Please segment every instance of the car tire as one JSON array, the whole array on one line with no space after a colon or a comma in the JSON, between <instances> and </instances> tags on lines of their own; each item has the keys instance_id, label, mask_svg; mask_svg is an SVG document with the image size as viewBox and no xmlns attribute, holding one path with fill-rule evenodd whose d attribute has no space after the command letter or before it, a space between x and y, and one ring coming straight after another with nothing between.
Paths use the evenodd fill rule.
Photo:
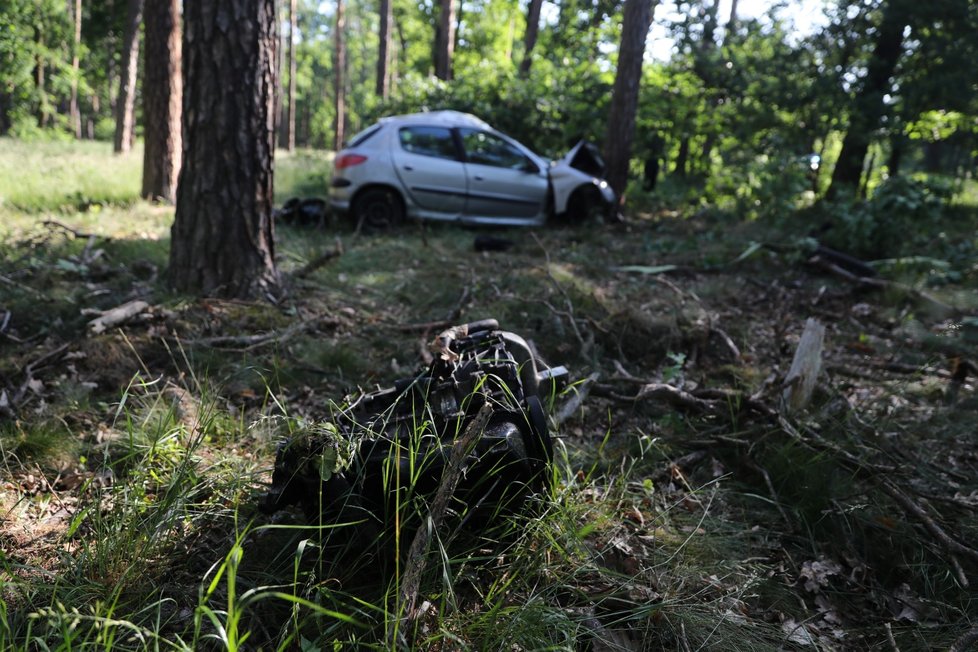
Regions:
<instances>
[{"instance_id":1,"label":"car tire","mask_svg":"<svg viewBox=\"0 0 978 652\"><path fill-rule=\"evenodd\" d=\"M595 187L588 185L584 185L575 189L569 197L565 216L568 224L581 224L587 222L600 220L605 216L606 210L601 195Z\"/></svg>"},{"instance_id":2,"label":"car tire","mask_svg":"<svg viewBox=\"0 0 978 652\"><path fill-rule=\"evenodd\" d=\"M396 226L404 220L404 207L401 199L394 190L383 188L372 188L366 190L359 195L354 202L352 214L358 226L371 230L383 230Z\"/></svg>"}]
</instances>

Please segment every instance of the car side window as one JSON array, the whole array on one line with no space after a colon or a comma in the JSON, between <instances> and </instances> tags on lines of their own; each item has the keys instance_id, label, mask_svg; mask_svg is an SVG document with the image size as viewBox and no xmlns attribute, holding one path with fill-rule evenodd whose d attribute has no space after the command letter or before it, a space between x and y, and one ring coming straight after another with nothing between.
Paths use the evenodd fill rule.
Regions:
<instances>
[{"instance_id":1,"label":"car side window","mask_svg":"<svg viewBox=\"0 0 978 652\"><path fill-rule=\"evenodd\" d=\"M399 131L399 139L402 147L405 151L420 155L453 160L458 160L458 152L450 129L439 127L413 126L409 127L402 127Z\"/></svg>"},{"instance_id":2,"label":"car side window","mask_svg":"<svg viewBox=\"0 0 978 652\"><path fill-rule=\"evenodd\" d=\"M485 165L513 169L524 169L528 161L526 155L517 148L505 140L491 133L472 129L461 129L460 133L468 162Z\"/></svg>"}]
</instances>

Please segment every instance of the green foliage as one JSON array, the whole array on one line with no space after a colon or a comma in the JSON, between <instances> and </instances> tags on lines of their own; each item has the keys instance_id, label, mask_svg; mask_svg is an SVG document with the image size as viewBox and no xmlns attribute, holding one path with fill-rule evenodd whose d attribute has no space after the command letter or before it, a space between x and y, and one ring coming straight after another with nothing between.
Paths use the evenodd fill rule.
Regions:
<instances>
[{"instance_id":1,"label":"green foliage","mask_svg":"<svg viewBox=\"0 0 978 652\"><path fill-rule=\"evenodd\" d=\"M834 203L825 208L833 218L833 225L825 237L827 244L864 258L891 258L918 252L941 217L943 206L941 196L948 193L935 184L929 184L906 177L899 176L888 179L878 187L870 200L856 203Z\"/></svg>"}]
</instances>

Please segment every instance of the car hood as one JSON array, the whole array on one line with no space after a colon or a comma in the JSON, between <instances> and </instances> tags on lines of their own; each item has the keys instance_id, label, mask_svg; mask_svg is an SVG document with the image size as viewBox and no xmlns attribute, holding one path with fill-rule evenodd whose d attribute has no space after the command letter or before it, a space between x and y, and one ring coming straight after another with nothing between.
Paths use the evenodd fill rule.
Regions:
<instances>
[{"instance_id":1,"label":"car hood","mask_svg":"<svg viewBox=\"0 0 978 652\"><path fill-rule=\"evenodd\" d=\"M594 144L584 140L581 140L570 149L567 154L559 160L553 163L554 166L566 166L580 171L592 177L599 178L603 178L605 171L605 164L598 149Z\"/></svg>"}]
</instances>

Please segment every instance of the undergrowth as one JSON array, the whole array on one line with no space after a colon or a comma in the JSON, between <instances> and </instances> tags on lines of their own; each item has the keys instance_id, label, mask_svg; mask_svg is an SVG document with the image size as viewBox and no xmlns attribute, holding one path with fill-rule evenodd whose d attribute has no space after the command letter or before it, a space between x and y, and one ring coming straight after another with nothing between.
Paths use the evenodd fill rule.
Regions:
<instances>
[{"instance_id":1,"label":"undergrowth","mask_svg":"<svg viewBox=\"0 0 978 652\"><path fill-rule=\"evenodd\" d=\"M878 268L881 277L933 293L959 311L935 319L908 293L876 293L812 271L801 248L786 252L749 244L772 240L762 220L740 225L728 211L638 211L621 231L591 225L499 234L515 241L507 254L473 254L473 233L453 227L408 225L395 233L356 237L346 228L278 228L279 266L287 276L342 239L345 254L305 278L289 278L289 298L279 306L174 296L164 286L171 208L136 201L134 171L122 171L118 184L100 181L132 160L56 142L30 153L5 140L24 162L25 190L0 174L0 370L0 649L194 650L199 649L616 649L929 649L948 646L978 619L972 559L949 549L885 490L888 482L913 496L937 526L967 545L977 539L974 373L955 365L973 358L962 316L974 311L975 269L969 257L975 217L967 205L921 246ZM559 426L553 488L486 529L448 529L431 548L420 591L422 609L411 632L400 630L402 557L425 502L408 502L394 551L364 545L348 525L289 511L270 517L257 511L279 440L327 417L334 401L414 374L438 324L490 317L533 341L542 357L582 378L556 405L589 386L592 394ZM809 410L782 423L772 416L806 317L829 324L824 372ZM149 305L136 319L104 333L88 333L94 314L135 298ZM317 173L280 176L282 194L319 194L326 181ZM708 403L671 404L640 395L650 385L665 385ZM60 156L92 174L89 187L49 163ZM276 168L326 166L327 158L297 153Z\"/></svg>"}]
</instances>

